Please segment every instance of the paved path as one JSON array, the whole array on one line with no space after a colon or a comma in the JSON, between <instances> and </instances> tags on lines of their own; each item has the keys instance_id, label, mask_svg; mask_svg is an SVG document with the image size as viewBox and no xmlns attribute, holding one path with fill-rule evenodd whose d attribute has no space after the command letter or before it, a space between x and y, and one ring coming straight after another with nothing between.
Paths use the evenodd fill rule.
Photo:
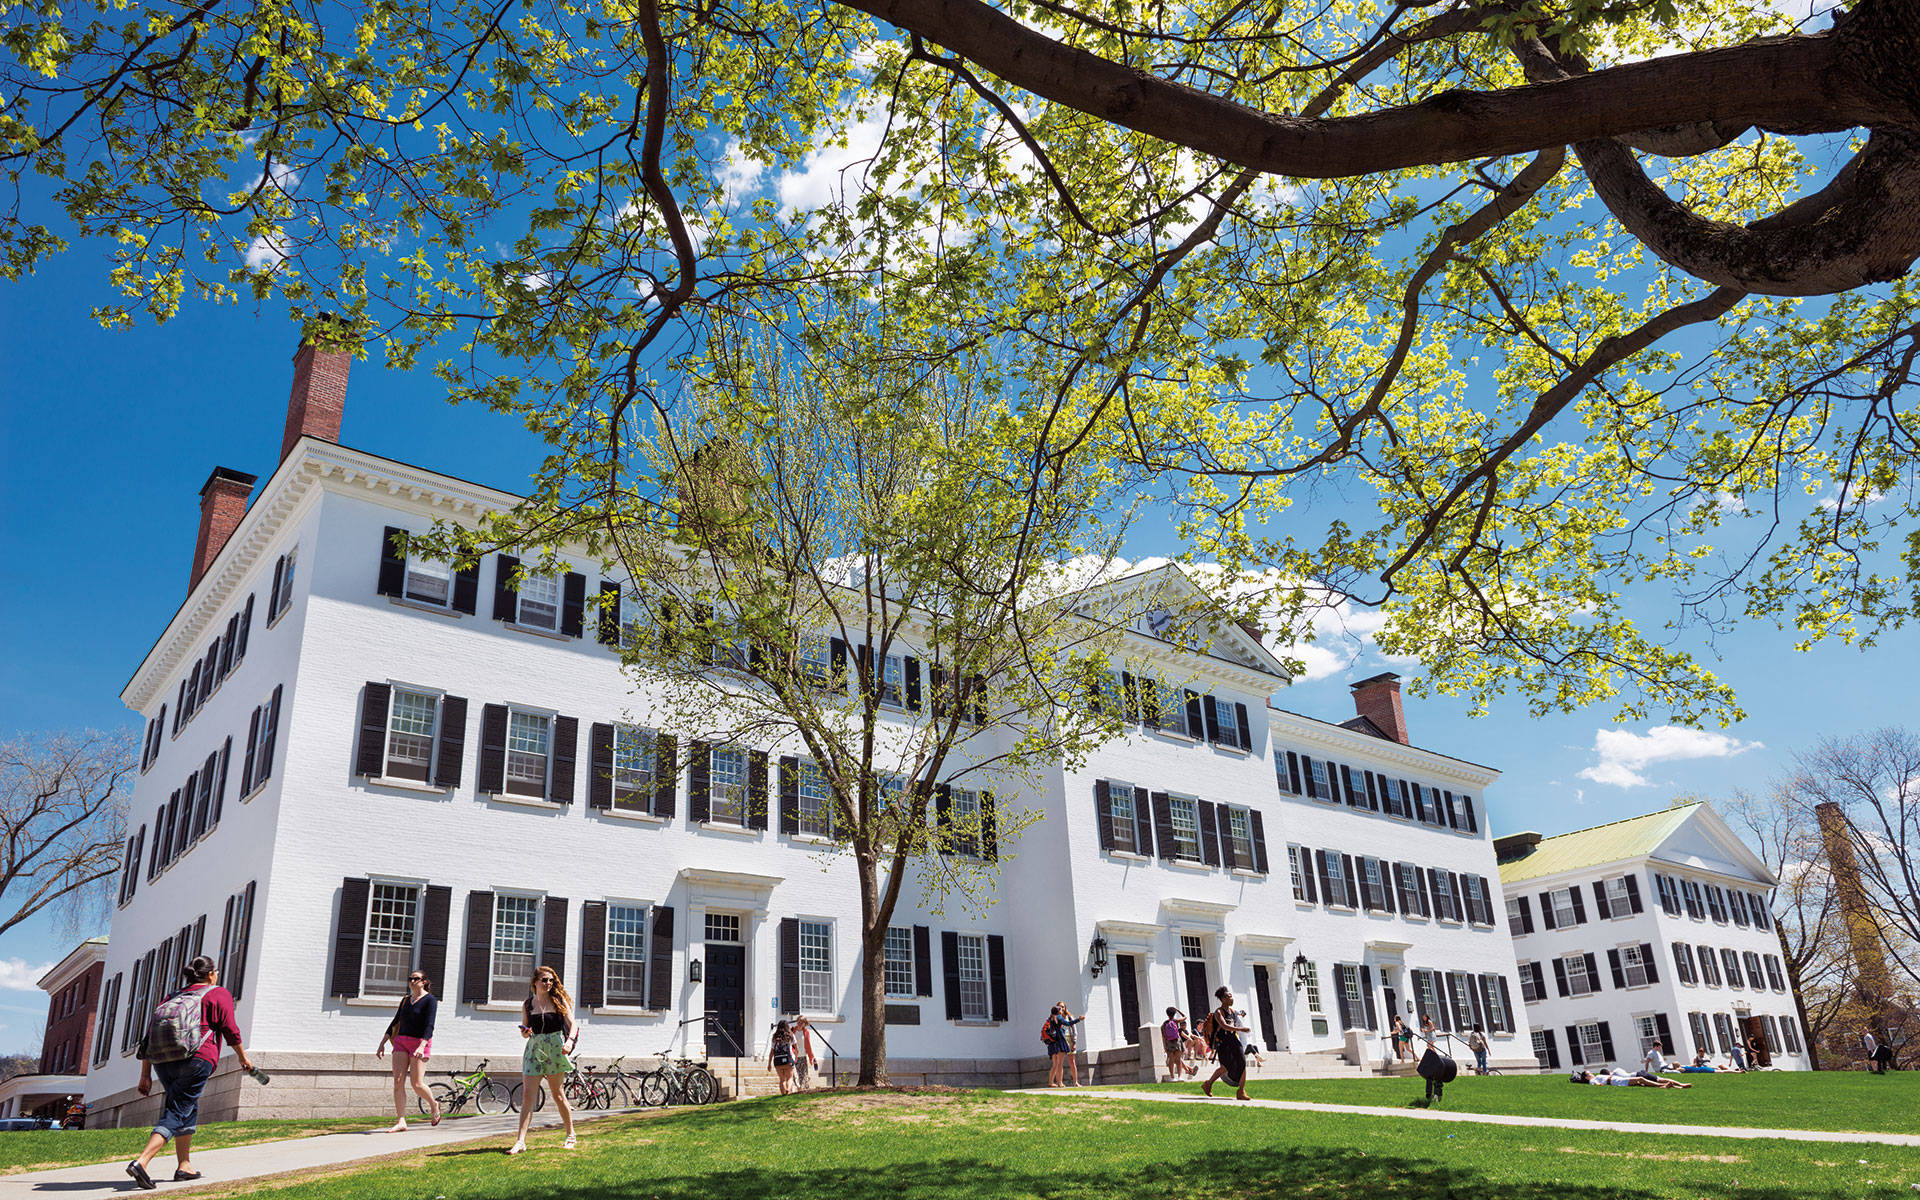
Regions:
<instances>
[{"instance_id":1,"label":"paved path","mask_svg":"<svg viewBox=\"0 0 1920 1200\"><path fill-rule=\"evenodd\" d=\"M1219 1087L1213 1100L1197 1093L1177 1093L1075 1089L1026 1089L1022 1094L1054 1096L1060 1098L1091 1098L1184 1104L1235 1105L1239 1107L1342 1114L1476 1124L1519 1126L1646 1134L1839 1143L1857 1143L1920 1147L1920 1134L1824 1131L1609 1121L1400 1108L1254 1099L1235 1102L1229 1089Z\"/></svg>"},{"instance_id":2,"label":"paved path","mask_svg":"<svg viewBox=\"0 0 1920 1200\"><path fill-rule=\"evenodd\" d=\"M411 1123L405 1134L366 1131L310 1136L229 1148L194 1149L194 1164L205 1178L196 1184L170 1182L175 1164L169 1149L154 1161L153 1173L161 1192L171 1193L202 1186L228 1185L254 1178L433 1148L515 1132L518 1114L450 1119L433 1128L423 1120ZM58 1194L83 1197L116 1193L145 1194L124 1171L125 1159L102 1164L0 1176L0 1198ZM558 1114L537 1113L533 1122L534 1130L544 1130L530 1149L558 1148L560 1141ZM617 1112L575 1112L577 1126Z\"/></svg>"}]
</instances>

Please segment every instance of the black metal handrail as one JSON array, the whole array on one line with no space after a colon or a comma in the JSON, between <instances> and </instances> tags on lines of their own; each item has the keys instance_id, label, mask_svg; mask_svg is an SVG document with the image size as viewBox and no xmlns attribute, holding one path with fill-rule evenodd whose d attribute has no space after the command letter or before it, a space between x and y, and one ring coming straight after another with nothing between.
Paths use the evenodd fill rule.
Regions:
<instances>
[{"instance_id":1,"label":"black metal handrail","mask_svg":"<svg viewBox=\"0 0 1920 1200\"><path fill-rule=\"evenodd\" d=\"M688 1019L709 1022L735 1050L734 1060L734 1081L733 1098L737 1099L742 1098L740 1078L740 1062L745 1055L740 1043L730 1033L723 1022L717 1020L718 1010L708 1010L703 1017Z\"/></svg>"},{"instance_id":2,"label":"black metal handrail","mask_svg":"<svg viewBox=\"0 0 1920 1200\"><path fill-rule=\"evenodd\" d=\"M807 1028L809 1035L817 1034L819 1038L828 1048L830 1057L830 1087L837 1087L837 1050L826 1035L820 1032L809 1022Z\"/></svg>"}]
</instances>

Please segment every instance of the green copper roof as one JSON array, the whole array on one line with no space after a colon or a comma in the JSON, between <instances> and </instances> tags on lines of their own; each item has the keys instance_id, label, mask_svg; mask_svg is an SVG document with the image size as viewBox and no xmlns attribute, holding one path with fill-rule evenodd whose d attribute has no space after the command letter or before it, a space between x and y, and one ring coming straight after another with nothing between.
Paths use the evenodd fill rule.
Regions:
<instances>
[{"instance_id":1,"label":"green copper roof","mask_svg":"<svg viewBox=\"0 0 1920 1200\"><path fill-rule=\"evenodd\" d=\"M1699 804L1695 803L1543 839L1527 854L1499 864L1503 885L1643 856L1651 852L1693 815Z\"/></svg>"}]
</instances>

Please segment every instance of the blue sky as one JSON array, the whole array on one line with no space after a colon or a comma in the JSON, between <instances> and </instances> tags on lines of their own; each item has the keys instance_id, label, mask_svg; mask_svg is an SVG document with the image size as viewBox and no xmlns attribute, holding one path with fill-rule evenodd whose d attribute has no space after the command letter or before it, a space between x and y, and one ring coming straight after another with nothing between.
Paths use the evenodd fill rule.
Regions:
<instances>
[{"instance_id":1,"label":"blue sky","mask_svg":"<svg viewBox=\"0 0 1920 1200\"><path fill-rule=\"evenodd\" d=\"M88 307L104 299L106 266L85 247L52 263L30 282L0 286L0 545L9 569L0 575L0 617L8 634L0 662L0 737L28 730L133 725L117 694L183 597L197 524L198 490L215 464L268 476L280 443L296 332L280 315L191 304L171 326L109 333L92 324ZM1901 720L1919 657L1912 632L1894 635L1868 655L1833 645L1796 655L1789 635L1756 626L1694 649L1735 686L1750 717L1724 732L1655 732L1662 720L1616 730L1601 710L1532 721L1518 700L1475 720L1456 701L1407 700L1414 743L1504 770L1487 798L1495 832L1560 832L1661 807L1679 790L1723 796L1735 787L1758 787L1794 752L1819 738ZM357 363L347 397L344 443L515 490L540 458L538 446L512 418L446 404L428 372L397 376L372 363ZM33 980L71 945L47 920L37 920L0 938L0 1053L37 1038L45 1003ZM1288 709L1336 720L1352 715L1346 683L1387 667L1361 645L1349 666L1321 658L1327 675L1297 684L1278 699ZM1131 550L1140 557L1171 549L1170 527L1143 524Z\"/></svg>"}]
</instances>

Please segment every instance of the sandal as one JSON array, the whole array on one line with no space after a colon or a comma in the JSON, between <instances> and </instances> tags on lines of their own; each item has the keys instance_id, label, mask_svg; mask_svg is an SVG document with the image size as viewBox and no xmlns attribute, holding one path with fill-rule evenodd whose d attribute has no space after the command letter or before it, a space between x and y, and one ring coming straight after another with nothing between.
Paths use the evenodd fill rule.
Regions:
<instances>
[{"instance_id":1,"label":"sandal","mask_svg":"<svg viewBox=\"0 0 1920 1200\"><path fill-rule=\"evenodd\" d=\"M563 1149L572 1150L577 1148L576 1135L570 1134L566 1136L563 1145Z\"/></svg>"},{"instance_id":2,"label":"sandal","mask_svg":"<svg viewBox=\"0 0 1920 1200\"><path fill-rule=\"evenodd\" d=\"M526 1148L524 1141L517 1141L505 1151L509 1156L521 1154L525 1152Z\"/></svg>"},{"instance_id":3,"label":"sandal","mask_svg":"<svg viewBox=\"0 0 1920 1200\"><path fill-rule=\"evenodd\" d=\"M432 1107L430 1123L430 1127L436 1127L441 1123L442 1117L442 1113L437 1101Z\"/></svg>"}]
</instances>

